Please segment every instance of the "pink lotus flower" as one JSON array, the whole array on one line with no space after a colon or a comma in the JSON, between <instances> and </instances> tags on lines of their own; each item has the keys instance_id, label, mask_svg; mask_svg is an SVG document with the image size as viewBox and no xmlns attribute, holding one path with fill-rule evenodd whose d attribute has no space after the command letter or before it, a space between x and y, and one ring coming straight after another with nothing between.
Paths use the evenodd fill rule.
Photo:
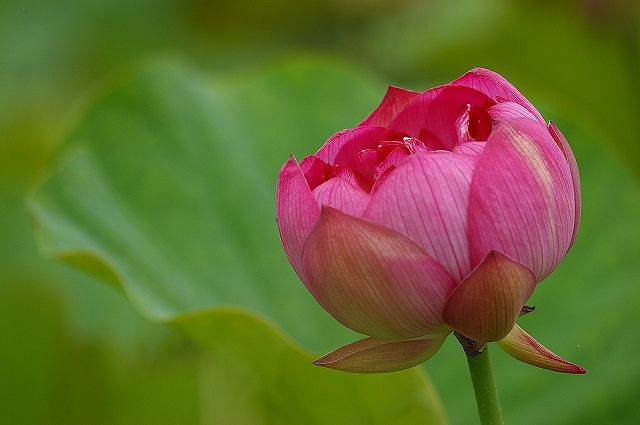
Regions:
<instances>
[{"instance_id":1,"label":"pink lotus flower","mask_svg":"<svg viewBox=\"0 0 640 425\"><path fill-rule=\"evenodd\" d=\"M452 83L419 93L390 86L379 107L356 127L336 133L313 155L305 157L299 164L292 156L279 173L277 188L277 217L282 244L293 267L318 303L344 326L370 337L335 350L315 362L319 365L352 372L386 372L415 366L434 354L453 330L477 347L495 340L511 356L536 366L569 373L585 373L581 367L564 360L546 349L514 323L537 285L555 269L573 243L580 219L580 192L577 165L567 141L553 123L547 125L538 110L503 77L486 69L474 69Z\"/></svg>"}]
</instances>

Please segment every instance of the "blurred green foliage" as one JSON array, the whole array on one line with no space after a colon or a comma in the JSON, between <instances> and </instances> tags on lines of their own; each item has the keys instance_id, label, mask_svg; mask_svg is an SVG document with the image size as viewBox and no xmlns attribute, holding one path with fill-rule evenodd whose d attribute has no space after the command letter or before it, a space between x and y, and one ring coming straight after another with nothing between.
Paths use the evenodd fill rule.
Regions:
<instances>
[{"instance_id":1,"label":"blurred green foliage","mask_svg":"<svg viewBox=\"0 0 640 425\"><path fill-rule=\"evenodd\" d=\"M30 199L42 251L99 277L123 291L140 312L151 320L176 322L213 351L210 366L202 379L203 421L210 423L306 423L443 423L440 405L426 379L416 370L372 377L338 373L312 366L312 357L295 351L258 319L246 316L250 310L270 319L307 346L319 350L360 338L335 323L314 301L298 281L279 249L264 249L279 245L274 215L274 170L295 140L311 140L346 121L355 121L354 111L371 109L375 103L373 92L358 74L320 60L306 59L289 63L238 84L213 82L181 67L154 65L95 103L63 149L63 159L53 174ZM309 126L302 115L312 111L331 111ZM270 131L266 123L287 118L286 132ZM240 312L225 310L230 305L241 307ZM261 93L247 102L247 93ZM268 213L255 205L269 205ZM395 388L389 395L382 388Z\"/></svg>"},{"instance_id":2,"label":"blurred green foliage","mask_svg":"<svg viewBox=\"0 0 640 425\"><path fill-rule=\"evenodd\" d=\"M337 327L299 283L279 248L279 241L275 221L274 190L277 172L283 159L303 141L318 140L333 129L347 126L376 104L375 92L357 74L319 60L298 60L240 83L210 81L194 72L165 65L154 66L93 105L66 145L64 159L55 172L33 196L32 211L41 230L38 234L44 253L94 269L112 270L113 284L119 285L144 314L156 320L168 320L189 311L220 305L239 305L270 317L308 347L321 351L328 344L347 343L349 332L335 333ZM307 115L317 116L310 125Z\"/></svg>"},{"instance_id":3,"label":"blurred green foliage","mask_svg":"<svg viewBox=\"0 0 640 425\"><path fill-rule=\"evenodd\" d=\"M149 321L148 318L172 318L177 312L232 303L266 315L288 334L318 354L349 340L351 334L322 314L287 266L274 232L272 194L278 166L291 151L299 157L315 150L333 131L350 126L367 114L388 83L420 90L455 78L470 67L486 66L503 74L554 120L573 144L583 179L583 225L574 248L558 270L535 293L538 310L520 324L557 353L582 364L590 371L585 377L556 375L516 363L494 349L496 377L508 423L629 423L639 422L640 369L635 361L640 339L634 323L640 292L640 21L637 1L0 1L0 423L299 423L301 417L313 422L390 423L388 410L395 402L398 420L417 418L428 424L428 414L439 415L437 401L415 373L377 378L339 374L310 367L309 358L260 321L234 316L246 331L238 334L220 333L220 321L193 322L193 327ZM92 273L112 283L122 283L100 255L66 255L80 273L37 254L25 202L30 189L46 175L59 169L46 191L58 202L60 194L75 194L74 202L84 201L83 220L50 227L44 246L57 248L70 239L57 238L82 224L87 230L74 236L117 256L111 268L129 267L131 284L109 287L93 280ZM472 424L477 418L463 355L453 340L424 367L434 379L451 424ZM147 237L144 226L162 230L162 245L146 240L142 256L104 220L121 213L93 183L106 183L138 213L174 184L180 195L159 206L136 231ZM228 268L215 273L213 250L228 249ZM135 168L156 184L135 192ZM250 211L237 210L243 190L253 186ZM228 150L202 152L203 140L229 144ZM266 333L256 359L251 335ZM70 216L44 204L53 222ZM295 412L288 411L283 394L294 394ZM51 184L71 174L57 195ZM209 234L192 234L208 218ZM411 392L409 405L390 398ZM239 386L237 380L252 377L260 384ZM132 69L143 69L136 81L128 82ZM111 225L131 226L130 215ZM250 283L264 275L263 288ZM297 58L275 67L283 56ZM214 229L226 220L229 229ZM342 388L328 393L326 385Z\"/></svg>"},{"instance_id":4,"label":"blurred green foliage","mask_svg":"<svg viewBox=\"0 0 640 425\"><path fill-rule=\"evenodd\" d=\"M241 311L230 309L216 309L181 316L173 322L210 350L211 355L205 359L201 372L203 411L204 422L214 424L331 424L335 423L364 424L376 423L406 425L423 423L446 424L446 416L432 387L422 374L415 371L407 371L391 374L354 375L312 366L312 357L296 348L281 334L258 318Z\"/></svg>"}]
</instances>

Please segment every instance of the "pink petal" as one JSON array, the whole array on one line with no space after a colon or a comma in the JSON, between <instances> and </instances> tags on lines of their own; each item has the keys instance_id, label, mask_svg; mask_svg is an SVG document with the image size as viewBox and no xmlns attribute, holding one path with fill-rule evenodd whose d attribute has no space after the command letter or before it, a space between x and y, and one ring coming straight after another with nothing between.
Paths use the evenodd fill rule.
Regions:
<instances>
[{"instance_id":1,"label":"pink petal","mask_svg":"<svg viewBox=\"0 0 640 425\"><path fill-rule=\"evenodd\" d=\"M367 149L375 149L384 135L389 132L383 127L364 127L342 130L331 137L327 141L315 155L324 161L333 165L347 165L354 156L361 151Z\"/></svg>"},{"instance_id":2,"label":"pink petal","mask_svg":"<svg viewBox=\"0 0 640 425\"><path fill-rule=\"evenodd\" d=\"M455 284L445 270L413 242L396 232L383 226L347 215L329 207L323 207L319 221L310 235L304 247L303 264L309 290L324 309L344 325L358 332L382 339L406 339L443 331L442 313L446 299Z\"/></svg>"},{"instance_id":3,"label":"pink petal","mask_svg":"<svg viewBox=\"0 0 640 425\"><path fill-rule=\"evenodd\" d=\"M475 68L456 80L450 83L452 85L469 87L480 91L497 101L505 100L519 103L532 113L540 123L545 123L544 119L534 106L510 83L502 76L492 71L481 68Z\"/></svg>"},{"instance_id":4,"label":"pink petal","mask_svg":"<svg viewBox=\"0 0 640 425\"><path fill-rule=\"evenodd\" d=\"M571 242L571 246L575 240L579 226L581 215L581 199L580 180L577 162L568 142L556 125L551 121L549 125L549 130L552 136L563 152L568 163L572 178L574 192L575 206L575 219Z\"/></svg>"},{"instance_id":5,"label":"pink petal","mask_svg":"<svg viewBox=\"0 0 640 425\"><path fill-rule=\"evenodd\" d=\"M524 303L530 296L534 289L536 281L533 273L524 266L496 251L491 251L484 260L463 282L458 285L449 298L444 314L445 322L455 330L481 344L487 342L500 340L506 336L513 327Z\"/></svg>"},{"instance_id":6,"label":"pink petal","mask_svg":"<svg viewBox=\"0 0 640 425\"><path fill-rule=\"evenodd\" d=\"M519 118L500 122L494 130L478 162L469 194L469 239L472 264L477 264L490 250L499 250L534 271L539 281L551 273L564 256L570 244L574 227L575 205L571 175L567 162L545 126L528 119Z\"/></svg>"},{"instance_id":7,"label":"pink petal","mask_svg":"<svg viewBox=\"0 0 640 425\"><path fill-rule=\"evenodd\" d=\"M372 149L366 149L355 155L348 164L347 167L353 171L357 178L361 187L366 191L370 192L371 189L374 183L374 170L378 163L378 154L376 150Z\"/></svg>"},{"instance_id":8,"label":"pink petal","mask_svg":"<svg viewBox=\"0 0 640 425\"><path fill-rule=\"evenodd\" d=\"M378 107L365 119L357 126L375 126L386 127L393 119L405 106L407 104L416 97L420 93L392 86L389 86L385 95Z\"/></svg>"},{"instance_id":9,"label":"pink petal","mask_svg":"<svg viewBox=\"0 0 640 425\"><path fill-rule=\"evenodd\" d=\"M489 114L494 121L500 121L512 118L525 118L537 121L540 119L524 106L519 103L507 101L505 102L499 103L488 109Z\"/></svg>"},{"instance_id":10,"label":"pink petal","mask_svg":"<svg viewBox=\"0 0 640 425\"><path fill-rule=\"evenodd\" d=\"M442 150L444 147L443 143L431 132L423 128L420 131L418 139L424 144L427 150Z\"/></svg>"},{"instance_id":11,"label":"pink petal","mask_svg":"<svg viewBox=\"0 0 640 425\"><path fill-rule=\"evenodd\" d=\"M369 338L357 341L339 348L314 361L314 364L329 368L348 372L363 373L375 373L392 372L402 370L419 365L434 355L439 349L446 338L446 334L409 340L392 341Z\"/></svg>"},{"instance_id":12,"label":"pink petal","mask_svg":"<svg viewBox=\"0 0 640 425\"><path fill-rule=\"evenodd\" d=\"M299 164L302 171L309 187L312 191L315 188L324 181L325 175L328 170L332 167L319 158L315 156L306 156Z\"/></svg>"},{"instance_id":13,"label":"pink petal","mask_svg":"<svg viewBox=\"0 0 640 425\"><path fill-rule=\"evenodd\" d=\"M444 149L451 150L458 141L458 132L455 124L460 115L469 104L471 109L489 107L493 102L488 96L476 90L460 86L441 86L429 90L414 98L396 117L389 125L390 129L400 132L409 136L418 138L422 140L421 133L425 131L432 134L441 142Z\"/></svg>"},{"instance_id":14,"label":"pink petal","mask_svg":"<svg viewBox=\"0 0 640 425\"><path fill-rule=\"evenodd\" d=\"M585 369L578 365L567 361L563 359L543 346L516 324L508 335L497 343L505 352L514 358L528 364L545 369L559 372L577 374L582 374L587 373Z\"/></svg>"},{"instance_id":15,"label":"pink petal","mask_svg":"<svg viewBox=\"0 0 640 425\"><path fill-rule=\"evenodd\" d=\"M300 277L304 282L304 277L302 265L302 248L313 227L320 215L320 209L309 188L300 167L292 155L288 162L284 165L279 173L276 190L276 210L277 222L281 241L288 259Z\"/></svg>"},{"instance_id":16,"label":"pink petal","mask_svg":"<svg viewBox=\"0 0 640 425\"><path fill-rule=\"evenodd\" d=\"M353 171L347 167L343 166L339 166L337 167L336 168L335 177L344 179L345 180L357 188L360 188L358 181Z\"/></svg>"},{"instance_id":17,"label":"pink petal","mask_svg":"<svg viewBox=\"0 0 640 425\"><path fill-rule=\"evenodd\" d=\"M453 148L452 152L461 154L470 155L476 157L480 156L484 150L485 146L486 146L486 142L469 142L463 143L458 145Z\"/></svg>"},{"instance_id":18,"label":"pink petal","mask_svg":"<svg viewBox=\"0 0 640 425\"><path fill-rule=\"evenodd\" d=\"M387 178L397 167L395 165L391 165L383 171L377 178L377 179L371 189L370 194L372 196L377 192L378 188L382 185L383 185Z\"/></svg>"},{"instance_id":19,"label":"pink petal","mask_svg":"<svg viewBox=\"0 0 640 425\"><path fill-rule=\"evenodd\" d=\"M483 108L476 107L472 108L470 104L464 109L460 114L455 124L458 136L457 144L461 144L473 141L486 141L492 130L492 119L488 112Z\"/></svg>"},{"instance_id":20,"label":"pink petal","mask_svg":"<svg viewBox=\"0 0 640 425\"><path fill-rule=\"evenodd\" d=\"M468 195L476 158L472 156L439 151L437 152L422 152L410 156L377 187L365 212L364 217L398 231L418 243L428 254L439 262L458 282L471 270L467 237L467 215Z\"/></svg>"},{"instance_id":21,"label":"pink petal","mask_svg":"<svg viewBox=\"0 0 640 425\"><path fill-rule=\"evenodd\" d=\"M376 166L374 170L376 177L378 177L384 173L389 167L396 166L402 161L409 155L406 150L400 148L396 148L386 157L384 161L377 166Z\"/></svg>"},{"instance_id":22,"label":"pink petal","mask_svg":"<svg viewBox=\"0 0 640 425\"><path fill-rule=\"evenodd\" d=\"M353 182L344 177L337 177L329 180L319 186L313 191L313 195L318 204L329 206L349 215L358 217L362 215L369 201L370 196L360 188L358 184Z\"/></svg>"}]
</instances>

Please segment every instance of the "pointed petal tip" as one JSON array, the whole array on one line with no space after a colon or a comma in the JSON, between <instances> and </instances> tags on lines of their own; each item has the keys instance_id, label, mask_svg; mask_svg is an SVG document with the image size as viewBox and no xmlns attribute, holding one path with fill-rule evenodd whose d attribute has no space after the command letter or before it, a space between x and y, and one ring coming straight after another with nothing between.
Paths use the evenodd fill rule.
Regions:
<instances>
[{"instance_id":1,"label":"pointed petal tip","mask_svg":"<svg viewBox=\"0 0 640 425\"><path fill-rule=\"evenodd\" d=\"M326 222L328 220L335 220L348 215L338 209L326 204L320 204L320 215L318 220L316 226L318 226L322 223Z\"/></svg>"},{"instance_id":2,"label":"pointed petal tip","mask_svg":"<svg viewBox=\"0 0 640 425\"><path fill-rule=\"evenodd\" d=\"M298 163L293 153L291 153L290 152L289 157L288 161L285 163L285 167L287 165L291 165L298 164Z\"/></svg>"},{"instance_id":3,"label":"pointed petal tip","mask_svg":"<svg viewBox=\"0 0 640 425\"><path fill-rule=\"evenodd\" d=\"M300 164L292 153L290 152L289 157L285 163L281 166L278 176L278 182L284 177L290 177L294 174L298 173L300 168Z\"/></svg>"},{"instance_id":4,"label":"pointed petal tip","mask_svg":"<svg viewBox=\"0 0 640 425\"><path fill-rule=\"evenodd\" d=\"M572 374L586 374L587 370L579 365L568 361L562 358L545 347L537 341L516 324L508 335L497 343L503 351L515 359L536 367L558 372Z\"/></svg>"},{"instance_id":5,"label":"pointed petal tip","mask_svg":"<svg viewBox=\"0 0 640 425\"><path fill-rule=\"evenodd\" d=\"M385 95L375 110L358 125L358 127L375 126L387 127L387 126L401 110L417 96L421 93L390 85L387 88Z\"/></svg>"},{"instance_id":6,"label":"pointed petal tip","mask_svg":"<svg viewBox=\"0 0 640 425\"><path fill-rule=\"evenodd\" d=\"M327 214L340 213L339 209L338 211L337 209L325 204L322 204L320 207L321 211L321 215L323 214Z\"/></svg>"},{"instance_id":7,"label":"pointed petal tip","mask_svg":"<svg viewBox=\"0 0 640 425\"><path fill-rule=\"evenodd\" d=\"M521 269L522 272L526 274L531 278L535 280L536 278L535 273L531 269L515 259L508 255L501 252L497 250L490 250L485 258L485 262L488 258L491 261L495 261L500 263L507 262L514 263L514 265Z\"/></svg>"},{"instance_id":8,"label":"pointed petal tip","mask_svg":"<svg viewBox=\"0 0 640 425\"><path fill-rule=\"evenodd\" d=\"M490 250L485 256L481 263L480 264L503 260L504 259L513 261L512 259L505 255L500 253L496 250ZM476 268L480 266L478 264L478 266Z\"/></svg>"},{"instance_id":9,"label":"pointed petal tip","mask_svg":"<svg viewBox=\"0 0 640 425\"><path fill-rule=\"evenodd\" d=\"M324 356L320 358L313 361L312 364L317 366L326 367L326 363L327 364L324 359Z\"/></svg>"},{"instance_id":10,"label":"pointed petal tip","mask_svg":"<svg viewBox=\"0 0 640 425\"><path fill-rule=\"evenodd\" d=\"M562 368L554 369L550 369L546 368L546 369L562 373L572 374L579 375L583 374L587 374L587 370L581 366L577 364L568 361L564 361L564 367Z\"/></svg>"},{"instance_id":11,"label":"pointed petal tip","mask_svg":"<svg viewBox=\"0 0 640 425\"><path fill-rule=\"evenodd\" d=\"M575 368L576 371L573 373L578 374L586 374L588 373L586 369L581 366L574 364Z\"/></svg>"},{"instance_id":12,"label":"pointed petal tip","mask_svg":"<svg viewBox=\"0 0 640 425\"><path fill-rule=\"evenodd\" d=\"M407 91L407 90L394 85L388 85L387 88L387 93L396 91L400 92L404 92Z\"/></svg>"}]
</instances>

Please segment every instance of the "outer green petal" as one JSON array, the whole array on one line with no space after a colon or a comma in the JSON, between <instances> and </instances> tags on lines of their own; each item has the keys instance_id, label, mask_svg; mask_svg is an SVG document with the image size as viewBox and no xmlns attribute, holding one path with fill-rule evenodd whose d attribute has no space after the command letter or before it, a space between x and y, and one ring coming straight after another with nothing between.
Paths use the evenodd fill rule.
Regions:
<instances>
[{"instance_id":1,"label":"outer green petal","mask_svg":"<svg viewBox=\"0 0 640 425\"><path fill-rule=\"evenodd\" d=\"M569 362L546 348L527 333L520 326L515 325L509 334L505 338L498 341L498 344L503 351L515 359L528 364L545 369L566 373L587 373L586 369L574 363Z\"/></svg>"},{"instance_id":2,"label":"outer green petal","mask_svg":"<svg viewBox=\"0 0 640 425\"><path fill-rule=\"evenodd\" d=\"M447 299L456 284L443 267L428 255L416 244L402 234L378 224L350 216L329 207L323 207L320 218L305 244L303 252L303 265L307 286L318 302L331 314L344 325L358 332L377 338L391 340L408 339L434 333L448 332L441 317Z\"/></svg>"},{"instance_id":3,"label":"outer green petal","mask_svg":"<svg viewBox=\"0 0 640 425\"><path fill-rule=\"evenodd\" d=\"M554 371L576 374L583 374L587 372L583 367L565 360L560 357L543 346L516 324L508 335L497 343L505 352L514 358L528 364L538 367Z\"/></svg>"},{"instance_id":4,"label":"outer green petal","mask_svg":"<svg viewBox=\"0 0 640 425\"><path fill-rule=\"evenodd\" d=\"M529 297L535 287L536 277L530 270L517 262L496 251L491 251L483 261L452 293L447 303L444 314L444 319L447 324L457 331L479 343L499 340L505 337L513 327L524 303Z\"/></svg>"},{"instance_id":5,"label":"outer green petal","mask_svg":"<svg viewBox=\"0 0 640 425\"><path fill-rule=\"evenodd\" d=\"M437 335L435 336L408 340L392 341L368 338L343 346L327 354L313 363L317 365L343 371L361 373L376 373L397 371L413 367L425 361L435 354L444 342L446 335Z\"/></svg>"}]
</instances>

